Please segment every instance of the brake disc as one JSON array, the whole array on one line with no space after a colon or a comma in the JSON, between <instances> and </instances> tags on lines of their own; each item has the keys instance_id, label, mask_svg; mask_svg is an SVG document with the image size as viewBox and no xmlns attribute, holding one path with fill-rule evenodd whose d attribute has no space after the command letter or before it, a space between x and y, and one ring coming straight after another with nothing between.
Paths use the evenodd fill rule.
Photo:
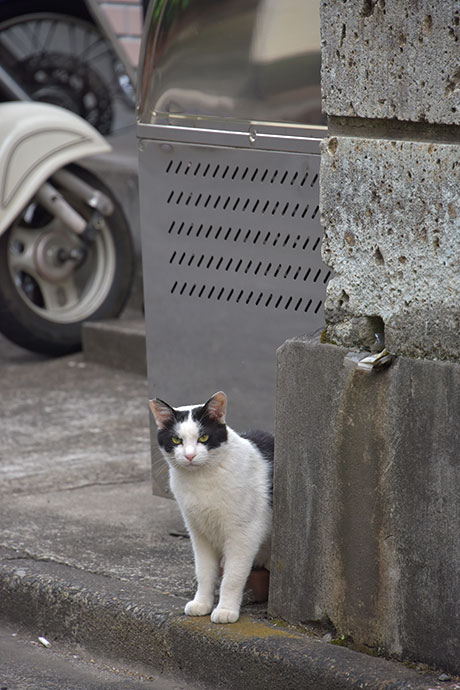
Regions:
<instances>
[{"instance_id":1,"label":"brake disc","mask_svg":"<svg viewBox=\"0 0 460 690\"><path fill-rule=\"evenodd\" d=\"M89 64L78 57L57 52L36 54L27 57L17 64L17 69L21 76L21 82L25 90L33 100L43 102L51 103L71 110L85 119L103 134L106 135L110 133L113 117L112 101L110 90L98 73Z\"/></svg>"}]
</instances>

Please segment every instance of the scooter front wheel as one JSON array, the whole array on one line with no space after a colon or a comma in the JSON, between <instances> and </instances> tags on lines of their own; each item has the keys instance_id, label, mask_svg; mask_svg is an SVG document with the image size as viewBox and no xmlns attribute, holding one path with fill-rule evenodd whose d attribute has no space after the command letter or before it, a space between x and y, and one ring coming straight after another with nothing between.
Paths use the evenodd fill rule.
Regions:
<instances>
[{"instance_id":1,"label":"scooter front wheel","mask_svg":"<svg viewBox=\"0 0 460 690\"><path fill-rule=\"evenodd\" d=\"M0 238L0 331L15 343L30 350L51 355L63 355L80 349L82 325L84 321L117 317L129 296L134 266L134 255L131 233L120 207L107 188L96 178L85 170L73 166L72 171L79 175L88 183L110 196L114 205L114 211L100 226L93 240L86 245L72 232L34 200L30 202L12 225ZM61 193L80 215L89 220L92 210L66 190L62 189Z\"/></svg>"}]
</instances>

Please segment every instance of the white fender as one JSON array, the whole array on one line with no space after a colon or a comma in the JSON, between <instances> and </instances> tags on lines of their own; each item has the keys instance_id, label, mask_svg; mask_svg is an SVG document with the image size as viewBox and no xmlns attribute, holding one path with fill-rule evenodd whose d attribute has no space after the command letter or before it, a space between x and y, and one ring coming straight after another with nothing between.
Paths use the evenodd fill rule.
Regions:
<instances>
[{"instance_id":1,"label":"white fender","mask_svg":"<svg viewBox=\"0 0 460 690\"><path fill-rule=\"evenodd\" d=\"M85 120L70 111L54 105L34 102L9 102L0 104L0 235L7 229L45 181L60 168L82 157L110 151L111 147L102 135Z\"/></svg>"}]
</instances>

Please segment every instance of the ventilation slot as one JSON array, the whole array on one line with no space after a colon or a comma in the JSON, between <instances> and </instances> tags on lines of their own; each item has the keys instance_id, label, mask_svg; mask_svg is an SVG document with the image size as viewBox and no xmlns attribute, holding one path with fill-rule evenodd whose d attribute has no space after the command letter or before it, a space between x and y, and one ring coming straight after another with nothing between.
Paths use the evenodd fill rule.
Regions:
<instances>
[{"instance_id":1,"label":"ventilation slot","mask_svg":"<svg viewBox=\"0 0 460 690\"><path fill-rule=\"evenodd\" d=\"M222 301L261 308L270 308L288 311L301 311L305 313L311 310L317 315L322 305L322 300L319 300L313 310L313 300L305 298L296 298L291 295L275 294L264 291L255 292L254 290L244 289L235 290L234 288L217 287L216 285L205 284L200 287L193 283L175 281L171 288L170 293L185 297L190 297L194 296L200 299L204 298L210 300Z\"/></svg>"},{"instance_id":2,"label":"ventilation slot","mask_svg":"<svg viewBox=\"0 0 460 690\"><path fill-rule=\"evenodd\" d=\"M332 273L322 262L320 252L322 237L318 196L319 174L319 156L292 156L264 151L236 151L218 147L211 154L209 147L177 145L167 157L158 156L160 174L163 181L161 218L165 218L162 241L157 244L162 266L167 273L162 283L176 300L189 300L189 313L212 312L212 306L234 306L236 319L238 310L249 310L246 318L263 321L273 313L273 318L290 324L294 316L298 323L318 324L324 305L325 287Z\"/></svg>"},{"instance_id":3,"label":"ventilation slot","mask_svg":"<svg viewBox=\"0 0 460 690\"><path fill-rule=\"evenodd\" d=\"M167 198L166 203L170 205L191 207L227 211L265 215L289 217L294 218L299 215L302 219L306 217L311 207L308 203L304 206L299 203L295 203L278 199L274 201L267 199L250 197L232 196L200 192L196 193L189 192L187 195L182 191L172 190ZM315 219L319 212L319 205L316 205L311 214L311 218Z\"/></svg>"},{"instance_id":4,"label":"ventilation slot","mask_svg":"<svg viewBox=\"0 0 460 690\"><path fill-rule=\"evenodd\" d=\"M318 269L313 273L310 266L304 273L304 267L297 265L268 262L259 261L257 262L252 259L246 260L242 258L230 258L222 256L218 257L213 255L197 254L190 254L188 257L186 252L179 252L175 249L169 259L169 264L174 265L197 269L202 268L206 270L218 271L223 270L227 272L232 271L235 273L244 273L244 275L257 276L260 272L266 278L279 278L285 280L304 282L310 278L314 283L319 281L322 275L322 269ZM330 271L326 271L321 281L325 284L329 278L331 273Z\"/></svg>"},{"instance_id":5,"label":"ventilation slot","mask_svg":"<svg viewBox=\"0 0 460 690\"><path fill-rule=\"evenodd\" d=\"M179 224L177 221L173 221L168 228L168 234L177 236L186 235L187 237L198 238L202 235L205 239L217 240L219 239L225 242L231 242L245 244L249 242L274 247L278 246L288 249L295 249L305 251L309 245L310 241L310 237L303 237L299 234L295 235L289 232L283 233L275 233L271 231L264 232L250 228L244 230L240 227L226 226L209 224L205 229L203 224L196 226L193 222L187 225L184 221ZM319 236L315 241L311 248L312 251L316 250L319 246L321 239Z\"/></svg>"},{"instance_id":6,"label":"ventilation slot","mask_svg":"<svg viewBox=\"0 0 460 690\"><path fill-rule=\"evenodd\" d=\"M172 158L167 164L165 168L165 173L183 176L187 176L191 170L194 177L199 176L203 178L211 177L216 180L242 181L246 180L254 183L262 184L266 182L270 184L287 184L292 187L304 187L308 180L312 178L309 185L312 189L317 183L319 178L318 172L311 178L309 171L281 171L276 168L272 169L264 167L244 167L240 165L231 166L220 163L215 164L210 162L200 161L193 167L192 161L174 161Z\"/></svg>"},{"instance_id":7,"label":"ventilation slot","mask_svg":"<svg viewBox=\"0 0 460 690\"><path fill-rule=\"evenodd\" d=\"M308 170L303 177L300 183L300 187L303 187L305 184L307 180L308 176Z\"/></svg>"}]
</instances>

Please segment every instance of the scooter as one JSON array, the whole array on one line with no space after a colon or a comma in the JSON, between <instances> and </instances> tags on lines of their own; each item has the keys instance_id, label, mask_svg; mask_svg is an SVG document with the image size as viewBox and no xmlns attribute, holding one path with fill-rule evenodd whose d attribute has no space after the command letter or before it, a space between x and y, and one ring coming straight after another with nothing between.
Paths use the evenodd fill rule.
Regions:
<instances>
[{"instance_id":1,"label":"scooter","mask_svg":"<svg viewBox=\"0 0 460 690\"><path fill-rule=\"evenodd\" d=\"M0 331L15 343L34 351L54 355L70 353L80 348L82 325L85 320L115 317L120 313L129 294L135 261L131 232L119 204L102 181L75 162L79 159L109 151L110 145L89 123L74 113L55 105L28 101L0 103Z\"/></svg>"}]
</instances>

